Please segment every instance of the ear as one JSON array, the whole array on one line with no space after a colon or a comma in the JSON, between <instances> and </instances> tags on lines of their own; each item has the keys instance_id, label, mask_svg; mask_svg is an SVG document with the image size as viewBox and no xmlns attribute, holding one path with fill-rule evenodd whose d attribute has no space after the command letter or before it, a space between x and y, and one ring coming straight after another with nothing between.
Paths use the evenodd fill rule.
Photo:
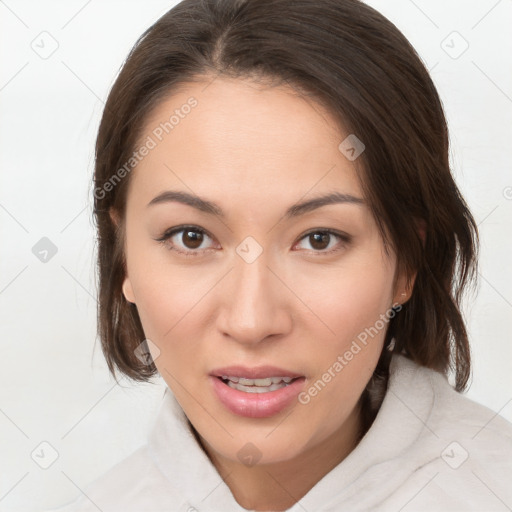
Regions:
<instances>
[{"instance_id":1,"label":"ear","mask_svg":"<svg viewBox=\"0 0 512 512\"><path fill-rule=\"evenodd\" d=\"M119 212L112 207L110 207L109 211L109 215L113 224L114 224L116 228L119 226L120 221L120 217Z\"/></svg>"},{"instance_id":2,"label":"ear","mask_svg":"<svg viewBox=\"0 0 512 512\"><path fill-rule=\"evenodd\" d=\"M122 286L123 295L127 301L135 304L135 299L132 286L129 277L125 277Z\"/></svg>"},{"instance_id":3,"label":"ear","mask_svg":"<svg viewBox=\"0 0 512 512\"><path fill-rule=\"evenodd\" d=\"M135 299L131 282L128 276L126 276L123 282L122 287L122 291L125 298L128 302L135 303ZM112 221L116 228L120 225L120 216L118 211L111 207L109 210L109 214Z\"/></svg>"},{"instance_id":4,"label":"ear","mask_svg":"<svg viewBox=\"0 0 512 512\"><path fill-rule=\"evenodd\" d=\"M396 293L393 299L393 304L403 304L409 300L412 294L417 272L415 272L408 281L405 275L400 275L397 279L395 286ZM426 237L426 231L427 225L425 220L421 218L415 218L416 229L424 248Z\"/></svg>"},{"instance_id":5,"label":"ear","mask_svg":"<svg viewBox=\"0 0 512 512\"><path fill-rule=\"evenodd\" d=\"M413 289L415 280L417 273L414 273L408 281L405 275L399 276L396 281L395 288L395 294L393 300L393 305L403 304L409 300L412 294Z\"/></svg>"}]
</instances>

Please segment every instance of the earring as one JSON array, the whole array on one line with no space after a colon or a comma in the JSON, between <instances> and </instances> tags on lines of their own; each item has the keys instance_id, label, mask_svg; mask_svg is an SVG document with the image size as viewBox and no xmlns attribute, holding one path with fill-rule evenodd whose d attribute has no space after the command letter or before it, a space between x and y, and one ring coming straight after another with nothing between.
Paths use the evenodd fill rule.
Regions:
<instances>
[{"instance_id":1,"label":"earring","mask_svg":"<svg viewBox=\"0 0 512 512\"><path fill-rule=\"evenodd\" d=\"M390 342L387 347L387 350L391 352L394 348L396 343L396 341L394 337L390 340Z\"/></svg>"}]
</instances>

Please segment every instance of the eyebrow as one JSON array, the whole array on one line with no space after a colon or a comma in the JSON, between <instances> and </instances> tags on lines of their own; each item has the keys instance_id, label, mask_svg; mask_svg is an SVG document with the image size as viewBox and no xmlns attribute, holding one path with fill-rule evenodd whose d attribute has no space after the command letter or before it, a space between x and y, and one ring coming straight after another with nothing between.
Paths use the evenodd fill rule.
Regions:
<instances>
[{"instance_id":1,"label":"eyebrow","mask_svg":"<svg viewBox=\"0 0 512 512\"><path fill-rule=\"evenodd\" d=\"M202 212L222 218L227 217L220 206L214 202L207 200L196 195L181 191L173 191L169 190L163 192L154 198L148 203L148 207L158 204L170 202L176 202L190 206ZM324 206L334 204L351 204L360 205L364 204L364 199L349 194L334 192L305 201L294 204L287 209L284 216L287 219L299 216Z\"/></svg>"}]
</instances>

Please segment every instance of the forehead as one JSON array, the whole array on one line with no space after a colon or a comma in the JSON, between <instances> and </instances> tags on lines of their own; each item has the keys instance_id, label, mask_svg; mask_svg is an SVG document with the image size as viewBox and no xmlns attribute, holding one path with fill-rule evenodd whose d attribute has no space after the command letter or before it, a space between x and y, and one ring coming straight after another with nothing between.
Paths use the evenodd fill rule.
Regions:
<instances>
[{"instance_id":1,"label":"forehead","mask_svg":"<svg viewBox=\"0 0 512 512\"><path fill-rule=\"evenodd\" d=\"M169 187L187 188L199 195L208 195L205 191L221 189L226 197L246 193L257 199L273 197L292 203L308 192L323 192L331 190L362 196L354 162L349 161L338 147L348 134L325 108L311 99L300 96L294 89L287 85L271 87L246 80L217 77L212 81L186 83L159 103L147 117L138 145L148 142L151 148L137 165L132 177L134 189L150 195Z\"/></svg>"}]
</instances>

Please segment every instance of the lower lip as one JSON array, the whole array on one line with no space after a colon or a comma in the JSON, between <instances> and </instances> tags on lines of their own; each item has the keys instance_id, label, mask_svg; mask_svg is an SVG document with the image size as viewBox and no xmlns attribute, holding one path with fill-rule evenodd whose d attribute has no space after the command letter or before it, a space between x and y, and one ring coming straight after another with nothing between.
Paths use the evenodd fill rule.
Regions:
<instances>
[{"instance_id":1,"label":"lower lip","mask_svg":"<svg viewBox=\"0 0 512 512\"><path fill-rule=\"evenodd\" d=\"M214 391L221 403L230 411L235 414L246 417L255 418L260 418L269 417L281 412L297 400L297 396L300 392L304 385L305 377L298 378L286 386L277 390L261 393L250 393L237 390L232 388L226 384L218 377L210 376Z\"/></svg>"}]
</instances>

